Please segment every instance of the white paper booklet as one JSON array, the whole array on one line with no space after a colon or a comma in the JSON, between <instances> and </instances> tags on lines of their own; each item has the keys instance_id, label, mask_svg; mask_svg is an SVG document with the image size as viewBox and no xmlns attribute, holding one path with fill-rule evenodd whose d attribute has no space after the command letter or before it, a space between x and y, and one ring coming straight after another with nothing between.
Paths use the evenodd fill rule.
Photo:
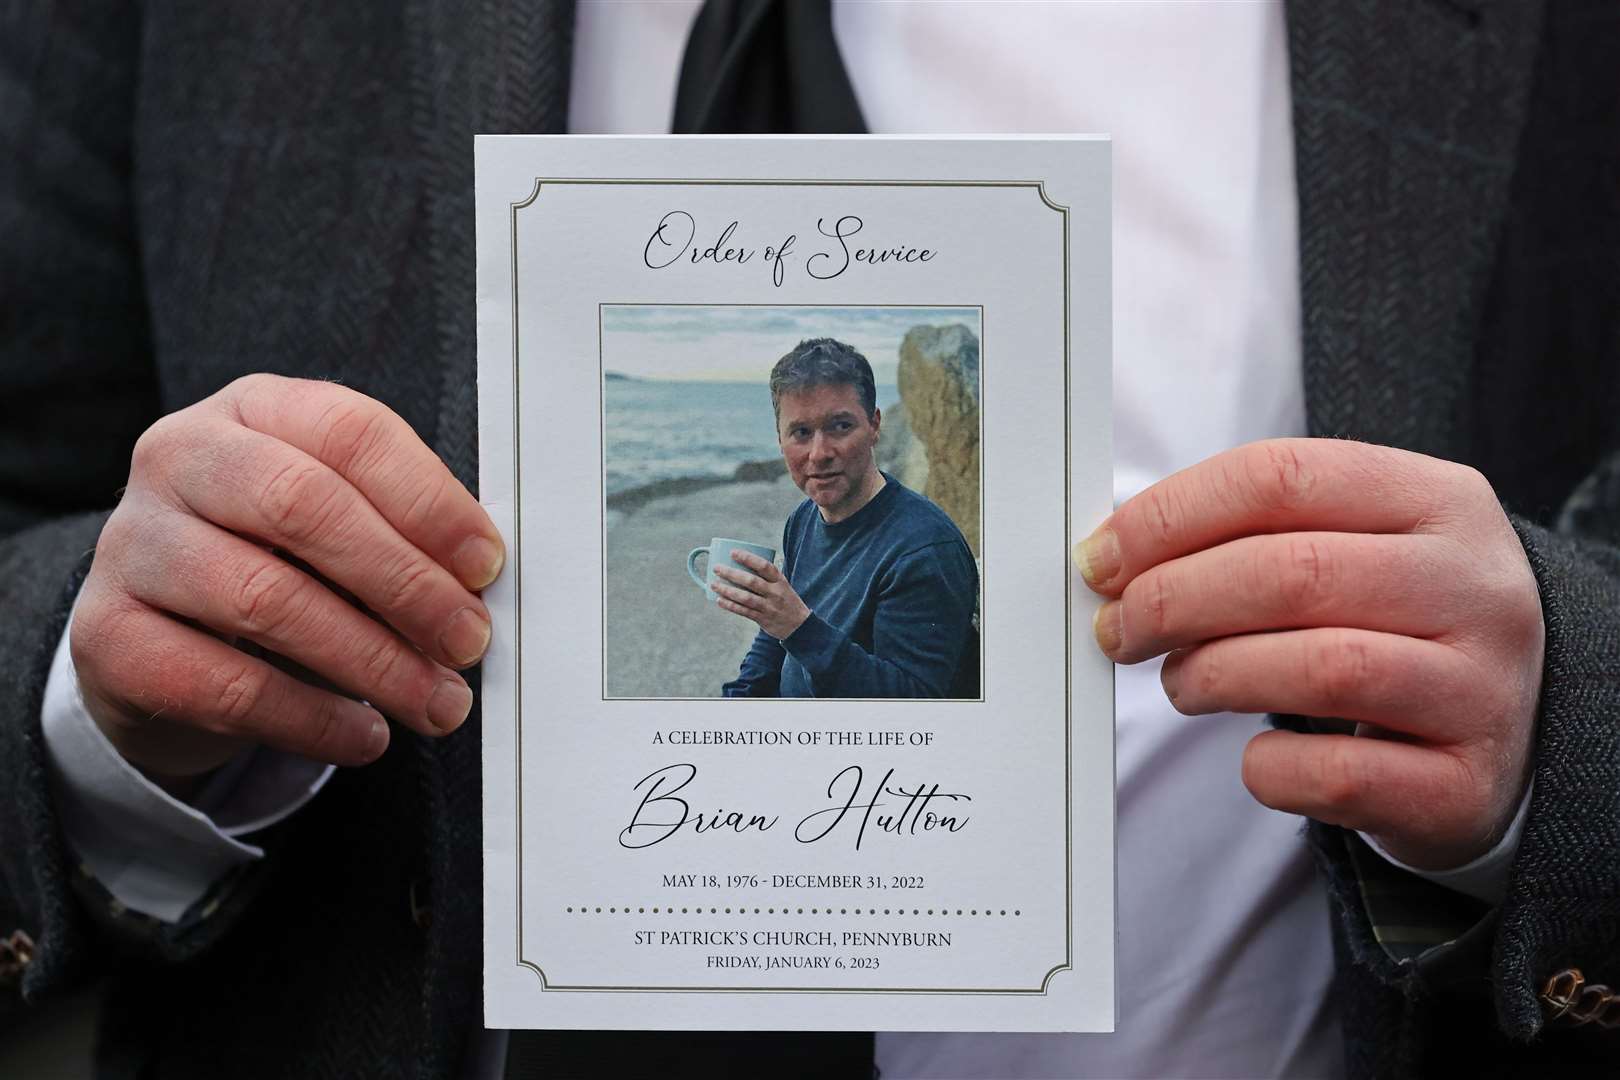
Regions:
<instances>
[{"instance_id":1,"label":"white paper booklet","mask_svg":"<svg viewBox=\"0 0 1620 1080\"><path fill-rule=\"evenodd\" d=\"M509 565L486 595L496 633L483 667L484 991L488 1026L558 1028L1109 1031L1116 1017L1113 669L1088 639L1095 601L1071 565L1069 548L1111 512L1109 146L1105 139L489 137L476 140L481 498L508 541Z\"/></svg>"}]
</instances>

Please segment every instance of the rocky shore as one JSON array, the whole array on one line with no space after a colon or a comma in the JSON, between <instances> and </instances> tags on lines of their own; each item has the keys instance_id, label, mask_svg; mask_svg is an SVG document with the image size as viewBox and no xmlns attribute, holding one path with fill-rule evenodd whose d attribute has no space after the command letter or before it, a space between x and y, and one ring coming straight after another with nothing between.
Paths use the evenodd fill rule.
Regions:
<instances>
[{"instance_id":1,"label":"rocky shore","mask_svg":"<svg viewBox=\"0 0 1620 1080\"><path fill-rule=\"evenodd\" d=\"M715 697L726 680L733 678L757 628L753 623L715 607L687 575L686 557L691 548L705 546L717 535L746 540L779 549L785 520L804 497L783 472L776 480L718 480L693 486L667 480L660 491L648 491L614 505L611 498L606 544L607 582L605 602L607 694L611 697Z\"/></svg>"},{"instance_id":2,"label":"rocky shore","mask_svg":"<svg viewBox=\"0 0 1620 1080\"><path fill-rule=\"evenodd\" d=\"M663 479L606 495L606 506L609 511L631 512L657 499L684 496L704 489L736 482L769 482L786 475L785 463L779 458L747 462L738 466L731 477L692 476Z\"/></svg>"}]
</instances>

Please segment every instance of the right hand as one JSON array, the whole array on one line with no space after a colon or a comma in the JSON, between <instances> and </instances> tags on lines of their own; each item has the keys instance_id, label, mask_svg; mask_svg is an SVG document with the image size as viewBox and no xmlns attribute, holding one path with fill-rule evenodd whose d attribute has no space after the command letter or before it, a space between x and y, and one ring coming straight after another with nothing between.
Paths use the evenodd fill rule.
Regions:
<instances>
[{"instance_id":1,"label":"right hand","mask_svg":"<svg viewBox=\"0 0 1620 1080\"><path fill-rule=\"evenodd\" d=\"M383 714L424 735L443 735L462 724L473 696L456 670L480 661L489 641L489 613L477 594L500 573L505 549L489 515L400 417L378 402L339 385L259 374L241 378L214 395L155 423L136 443L126 493L102 531L70 632L71 652L88 712L126 760L171 789L220 765L249 742L340 765L361 765L381 756L390 736ZM291 663L273 663L232 646L236 640L251 642Z\"/></svg>"}]
</instances>

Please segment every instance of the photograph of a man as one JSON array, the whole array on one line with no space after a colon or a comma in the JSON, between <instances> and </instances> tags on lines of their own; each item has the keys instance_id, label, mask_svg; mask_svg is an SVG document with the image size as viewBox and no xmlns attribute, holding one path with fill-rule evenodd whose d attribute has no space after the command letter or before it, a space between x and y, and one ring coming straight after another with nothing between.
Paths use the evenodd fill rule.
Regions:
<instances>
[{"instance_id":1,"label":"photograph of a man","mask_svg":"<svg viewBox=\"0 0 1620 1080\"><path fill-rule=\"evenodd\" d=\"M718 605L760 627L737 675L721 690L727 697L978 698L977 569L966 538L943 510L878 467L875 452L882 424L871 365L859 351L831 337L805 340L775 363L769 382L780 447L791 479L807 498L790 514L783 533L783 568L749 552L715 553ZM727 553L746 570L717 565Z\"/></svg>"}]
</instances>

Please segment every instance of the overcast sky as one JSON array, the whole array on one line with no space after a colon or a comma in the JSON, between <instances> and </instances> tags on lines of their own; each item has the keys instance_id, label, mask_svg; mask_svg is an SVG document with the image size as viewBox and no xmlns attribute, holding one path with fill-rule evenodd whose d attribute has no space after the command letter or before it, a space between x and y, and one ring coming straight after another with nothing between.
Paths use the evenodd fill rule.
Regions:
<instances>
[{"instance_id":1,"label":"overcast sky","mask_svg":"<svg viewBox=\"0 0 1620 1080\"><path fill-rule=\"evenodd\" d=\"M604 306L602 345L605 370L654 379L764 381L775 361L805 338L833 337L854 347L869 360L878 384L895 382L899 346L906 332L916 325L963 323L980 335L978 308L662 306L640 305Z\"/></svg>"}]
</instances>

